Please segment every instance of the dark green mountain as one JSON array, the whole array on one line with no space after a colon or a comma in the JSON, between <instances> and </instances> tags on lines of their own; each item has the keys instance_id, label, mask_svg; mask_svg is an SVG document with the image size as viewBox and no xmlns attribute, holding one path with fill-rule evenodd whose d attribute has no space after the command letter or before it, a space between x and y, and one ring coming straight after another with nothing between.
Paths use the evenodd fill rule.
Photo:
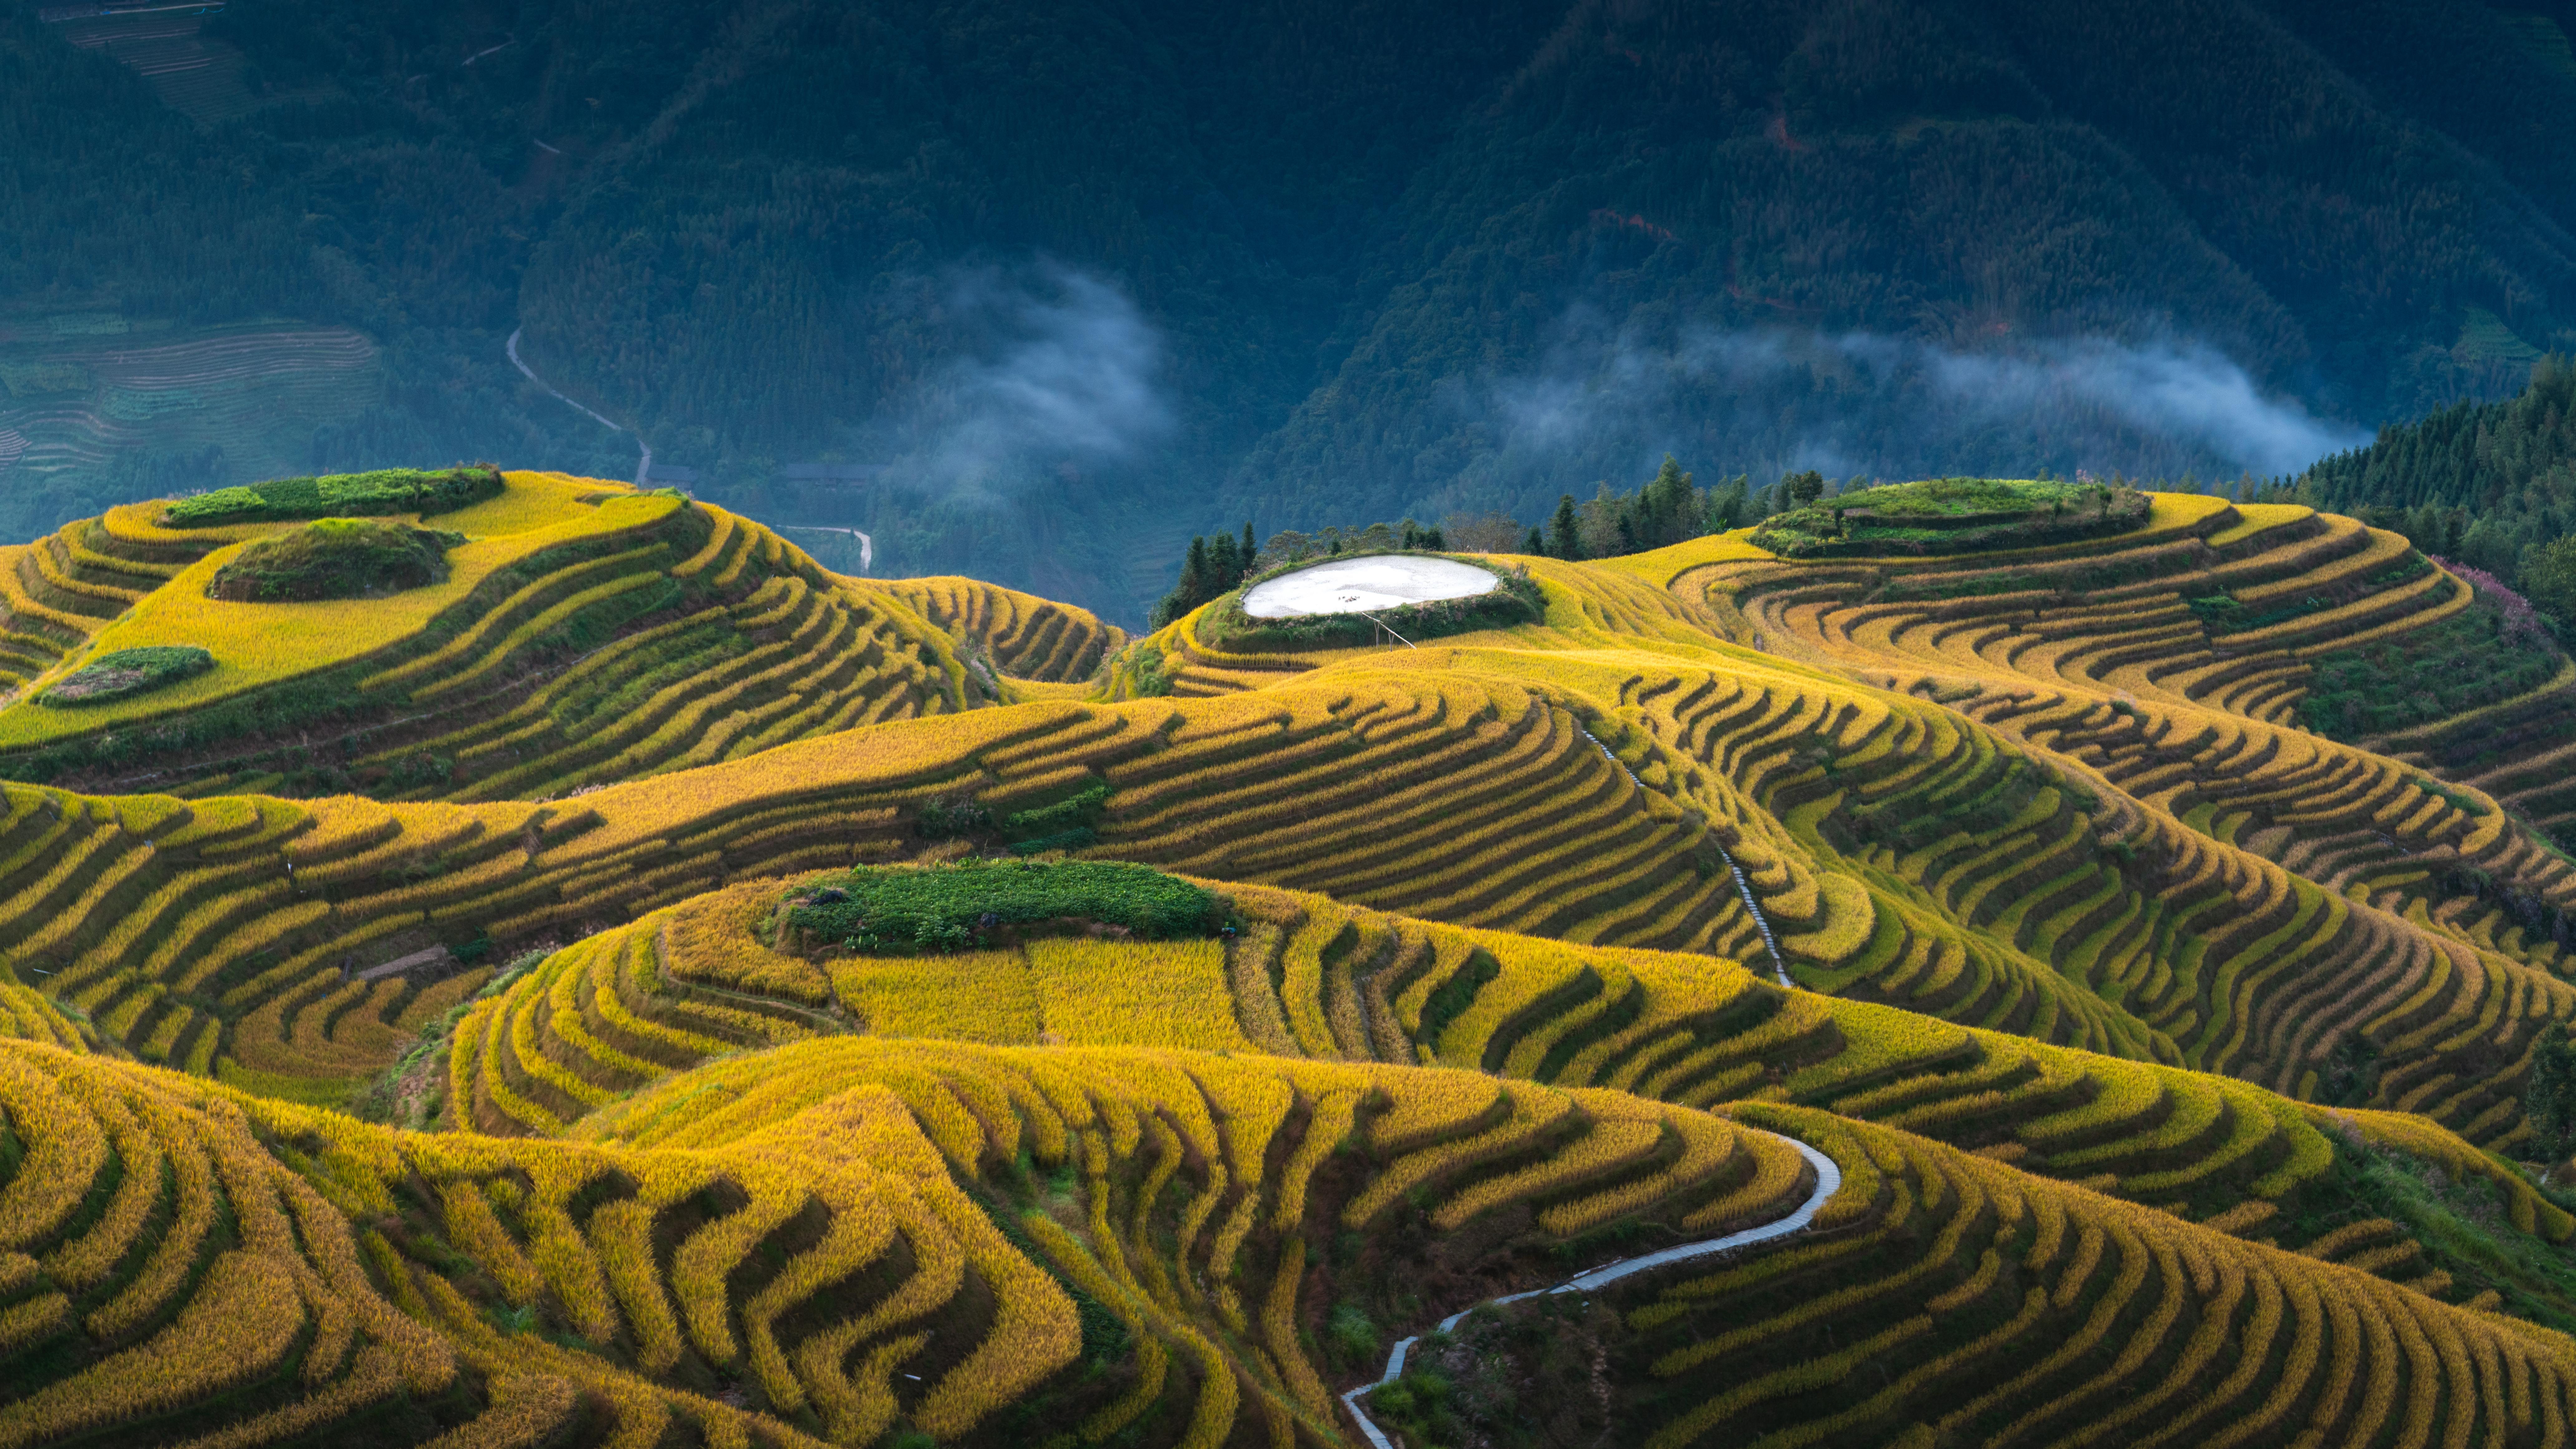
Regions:
<instances>
[{"instance_id":1,"label":"dark green mountain","mask_svg":"<svg viewBox=\"0 0 2576 1449\"><path fill-rule=\"evenodd\" d=\"M1602 477L1633 488L1668 450L1703 476L2108 470L2169 476L2293 472L2384 422L2518 389L2539 351L2576 345L2576 67L2562 10L2308 0L1889 0L1437 6L1414 0L1194 6L1159 0L636 3L239 0L207 13L94 14L0 0L0 523L14 537L119 498L282 473L473 457L632 476L637 446L529 383L503 355L651 444L657 471L773 521L869 531L879 573L966 570L1138 619L1192 533L1504 509L1527 523Z\"/></svg>"}]
</instances>

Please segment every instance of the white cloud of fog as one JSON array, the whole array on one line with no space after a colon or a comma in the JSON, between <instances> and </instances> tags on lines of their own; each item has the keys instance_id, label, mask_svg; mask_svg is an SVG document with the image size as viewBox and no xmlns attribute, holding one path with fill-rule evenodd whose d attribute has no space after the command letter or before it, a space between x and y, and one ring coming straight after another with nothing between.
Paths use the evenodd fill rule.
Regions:
<instances>
[{"instance_id":1,"label":"white cloud of fog","mask_svg":"<svg viewBox=\"0 0 2576 1449\"><path fill-rule=\"evenodd\" d=\"M1505 450L1527 466L1550 454L1629 452L1643 465L1677 443L1710 466L1813 466L1829 473L1904 477L1946 472L2088 466L2098 471L2295 473L2326 454L2370 441L2369 431L2317 417L2295 399L2267 395L2236 361L2197 342L2131 344L2095 337L2025 343L1996 352L1969 352L1878 334L1785 329L1687 332L1666 346L1644 345L1577 312L1538 373L1491 382L1487 395Z\"/></svg>"},{"instance_id":2,"label":"white cloud of fog","mask_svg":"<svg viewBox=\"0 0 2576 1449\"><path fill-rule=\"evenodd\" d=\"M2046 343L2027 355L1976 355L1922 347L1922 361L1944 394L1961 406L2001 420L2049 406L2069 397L2101 407L2147 433L2199 445L2241 469L2260 475L2297 473L2327 454L2371 441L2370 431L2316 418L2295 400L2266 398L2242 367L2205 344L2129 346L2098 337Z\"/></svg>"},{"instance_id":3,"label":"white cloud of fog","mask_svg":"<svg viewBox=\"0 0 2576 1449\"><path fill-rule=\"evenodd\" d=\"M1043 262L1019 275L988 268L952 275L943 289L942 312L960 340L960 351L939 371L912 423L911 467L928 481L973 484L1001 481L1017 471L1116 461L1167 432L1174 420L1161 383L1166 351L1160 334L1119 287L1094 275Z\"/></svg>"}]
</instances>

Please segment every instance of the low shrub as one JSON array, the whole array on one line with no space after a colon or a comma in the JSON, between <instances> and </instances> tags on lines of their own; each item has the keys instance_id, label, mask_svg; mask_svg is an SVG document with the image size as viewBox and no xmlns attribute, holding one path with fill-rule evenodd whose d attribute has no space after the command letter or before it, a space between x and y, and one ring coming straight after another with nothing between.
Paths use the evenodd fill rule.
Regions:
<instances>
[{"instance_id":1,"label":"low shrub","mask_svg":"<svg viewBox=\"0 0 2576 1449\"><path fill-rule=\"evenodd\" d=\"M457 510L500 495L505 486L501 471L492 464L472 464L440 470L388 469L355 474L288 478L220 489L172 502L161 517L162 526L178 528L207 527L239 523L415 513L425 516Z\"/></svg>"},{"instance_id":2,"label":"low shrub","mask_svg":"<svg viewBox=\"0 0 2576 1449\"><path fill-rule=\"evenodd\" d=\"M1094 922L1150 939L1205 936L1224 924L1229 910L1215 893L1148 867L1110 862L969 861L925 867L864 867L807 881L781 898L781 947L788 950L837 949L889 955L964 949L993 931L1059 920Z\"/></svg>"},{"instance_id":3,"label":"low shrub","mask_svg":"<svg viewBox=\"0 0 2576 1449\"><path fill-rule=\"evenodd\" d=\"M206 649L190 646L154 646L112 652L100 657L53 685L39 697L40 704L60 708L100 704L150 691L212 669L214 659Z\"/></svg>"},{"instance_id":4,"label":"low shrub","mask_svg":"<svg viewBox=\"0 0 2576 1449\"><path fill-rule=\"evenodd\" d=\"M206 591L212 599L260 602L306 601L377 596L430 585L448 578L445 550L464 542L463 535L349 518L326 518L251 544L218 572Z\"/></svg>"},{"instance_id":5,"label":"low shrub","mask_svg":"<svg viewBox=\"0 0 2576 1449\"><path fill-rule=\"evenodd\" d=\"M1067 800L1007 815L1001 823L1001 834L1013 853L1032 856L1049 850L1074 850L1098 843L1097 828L1111 793L1106 783L1095 783Z\"/></svg>"}]
</instances>

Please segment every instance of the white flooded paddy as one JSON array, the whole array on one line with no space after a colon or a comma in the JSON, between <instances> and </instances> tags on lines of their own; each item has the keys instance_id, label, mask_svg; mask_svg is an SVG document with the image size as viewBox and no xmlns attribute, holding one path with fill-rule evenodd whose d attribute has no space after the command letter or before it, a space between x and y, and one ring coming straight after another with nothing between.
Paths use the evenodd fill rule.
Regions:
<instances>
[{"instance_id":1,"label":"white flooded paddy","mask_svg":"<svg viewBox=\"0 0 2576 1449\"><path fill-rule=\"evenodd\" d=\"M1485 569L1439 557L1388 555L1327 562L1258 584L1245 593L1241 606L1249 617L1266 619L1374 611L1433 601L1476 596L1496 589L1502 580Z\"/></svg>"}]
</instances>

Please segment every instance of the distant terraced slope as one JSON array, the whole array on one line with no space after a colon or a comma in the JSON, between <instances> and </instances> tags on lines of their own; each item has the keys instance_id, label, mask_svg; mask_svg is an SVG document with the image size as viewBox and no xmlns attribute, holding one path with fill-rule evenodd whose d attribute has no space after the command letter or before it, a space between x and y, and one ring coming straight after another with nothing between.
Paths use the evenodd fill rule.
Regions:
<instances>
[{"instance_id":1,"label":"distant terraced slope","mask_svg":"<svg viewBox=\"0 0 2576 1449\"><path fill-rule=\"evenodd\" d=\"M357 790L389 798L530 798L749 754L793 739L986 702L988 683L969 676L944 635L887 587L828 574L769 529L707 505L559 475L512 474L505 495L425 524L467 535L447 583L379 599L306 604L224 602L204 597L208 579L245 543L289 524L170 529L148 503L73 524L38 544L0 550L0 676L19 687L0 715L0 774L117 789L318 794ZM182 685L100 708L48 709L34 697L89 656L166 643L210 648L217 667Z\"/></svg>"},{"instance_id":2,"label":"distant terraced slope","mask_svg":"<svg viewBox=\"0 0 2576 1449\"><path fill-rule=\"evenodd\" d=\"M111 482L113 460L148 449L176 455L216 446L236 471L292 470L309 456L316 427L354 418L383 397L384 379L375 343L348 328L283 321L193 329L109 312L58 314L0 338L0 475L18 489L70 483L80 497L116 496L126 485ZM158 72L154 80L200 92L208 82L244 101L235 55L232 67L183 65ZM196 18L162 13L108 21L110 25L182 26L181 46L192 46Z\"/></svg>"},{"instance_id":3,"label":"distant terraced slope","mask_svg":"<svg viewBox=\"0 0 2576 1449\"><path fill-rule=\"evenodd\" d=\"M972 641L986 651L998 673L1020 680L1051 684L1074 684L1088 680L1107 657L1125 646L1126 633L1084 610L972 579L951 576L888 581L885 587L954 639Z\"/></svg>"},{"instance_id":4,"label":"distant terraced slope","mask_svg":"<svg viewBox=\"0 0 2576 1449\"><path fill-rule=\"evenodd\" d=\"M2515 766L2461 751L2439 781L2439 740L2484 738L2493 751L2497 730L2566 728L2568 696L2551 690L2388 738L2399 755L2377 755L2294 728L2291 718L2319 661L2440 624L2472 606L2470 587L2416 555L2403 538L2300 508L2212 509L2110 546L2034 557L1800 567L1754 562L1714 564L1684 571L1673 583L1769 646L1895 689L1932 696L2051 752L2082 762L2115 784L2226 840L2241 840L2324 885L2403 910L2427 851L2481 869L2544 901L2564 901L2576 890L2576 866L2476 786L2481 775Z\"/></svg>"}]
</instances>

